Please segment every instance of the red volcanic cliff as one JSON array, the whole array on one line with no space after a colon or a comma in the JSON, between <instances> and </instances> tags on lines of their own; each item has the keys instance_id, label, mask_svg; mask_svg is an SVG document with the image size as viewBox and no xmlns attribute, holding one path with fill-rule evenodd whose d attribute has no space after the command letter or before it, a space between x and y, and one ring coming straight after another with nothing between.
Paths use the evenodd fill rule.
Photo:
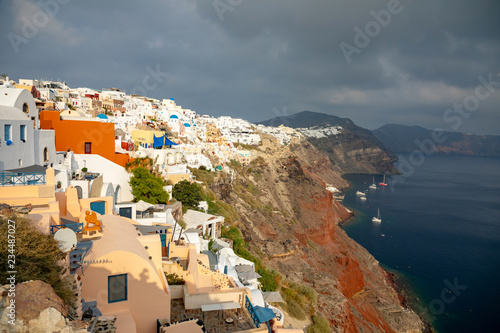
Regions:
<instances>
[{"instance_id":1,"label":"red volcanic cliff","mask_svg":"<svg viewBox=\"0 0 500 333\"><path fill-rule=\"evenodd\" d=\"M284 277L313 287L318 293L317 309L330 323L332 331L353 332L420 332L424 326L418 316L411 311L404 311L397 294L393 288L387 284L387 274L367 251L347 236L338 225L339 221L348 219L350 214L325 188L327 184L340 188L346 187L347 183L339 175L338 171L321 152L306 143L293 145L287 149L263 139L263 145L257 153L263 158L249 169L238 170L238 174L232 186L245 189L250 181L261 191L257 199L262 207L272 207L272 211L258 208L247 197L248 193L231 194L231 202L238 211L242 219L239 225L252 252L263 253L264 263L280 272Z\"/></svg>"}]
</instances>

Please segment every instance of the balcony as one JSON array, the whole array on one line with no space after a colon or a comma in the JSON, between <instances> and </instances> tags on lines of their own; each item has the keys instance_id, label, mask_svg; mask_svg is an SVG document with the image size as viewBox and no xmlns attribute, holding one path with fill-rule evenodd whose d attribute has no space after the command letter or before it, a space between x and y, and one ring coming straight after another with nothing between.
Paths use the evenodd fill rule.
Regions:
<instances>
[{"instance_id":1,"label":"balcony","mask_svg":"<svg viewBox=\"0 0 500 333\"><path fill-rule=\"evenodd\" d=\"M66 223L68 224L54 225L50 226L51 232L51 234L55 234L58 230L68 228L72 230L76 233L81 233L83 230L83 223Z\"/></svg>"},{"instance_id":2,"label":"balcony","mask_svg":"<svg viewBox=\"0 0 500 333\"><path fill-rule=\"evenodd\" d=\"M46 176L45 172L0 172L0 186L14 186L37 185L46 185Z\"/></svg>"}]
</instances>

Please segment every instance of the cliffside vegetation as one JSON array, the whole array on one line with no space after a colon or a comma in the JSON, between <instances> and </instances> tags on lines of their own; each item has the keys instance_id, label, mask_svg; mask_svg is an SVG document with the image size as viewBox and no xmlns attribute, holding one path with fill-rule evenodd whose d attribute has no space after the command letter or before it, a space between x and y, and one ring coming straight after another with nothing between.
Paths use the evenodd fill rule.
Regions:
<instances>
[{"instance_id":1,"label":"cliffside vegetation","mask_svg":"<svg viewBox=\"0 0 500 333\"><path fill-rule=\"evenodd\" d=\"M245 166L234 160L226 165L233 170L228 173L203 170L196 171L197 179L204 181L201 191L203 199L209 203L209 213L223 215L226 222L221 236L233 240L235 253L255 263L257 272L261 275L262 290L279 291L285 303L275 304L285 312L285 326L303 327L308 325L308 332L348 331L353 332L369 328L370 332L406 331L411 330L418 332L421 322L414 313L403 311L396 292L386 282L386 275L373 257L351 239L336 225L339 220L349 218L350 213L325 190L326 184L339 188L347 187L347 182L339 176L341 172L324 153L306 141L293 142L288 146L282 146L271 136L262 135L262 144L252 150L252 162Z\"/></svg>"},{"instance_id":2,"label":"cliffside vegetation","mask_svg":"<svg viewBox=\"0 0 500 333\"><path fill-rule=\"evenodd\" d=\"M71 306L76 299L70 285L66 284L60 277L64 272L64 268L58 264L59 260L63 259L65 255L59 250L57 241L52 236L46 235L41 232L26 218L15 215L13 215L8 218L0 217L0 259L0 283L3 285L11 283L6 279L10 277L9 271L16 270L16 284L32 280L40 280L50 284L56 293L67 304ZM14 265L14 269L8 265L10 264ZM8 223L9 219L15 223ZM15 238L9 237L8 235L14 236Z\"/></svg>"}]
</instances>

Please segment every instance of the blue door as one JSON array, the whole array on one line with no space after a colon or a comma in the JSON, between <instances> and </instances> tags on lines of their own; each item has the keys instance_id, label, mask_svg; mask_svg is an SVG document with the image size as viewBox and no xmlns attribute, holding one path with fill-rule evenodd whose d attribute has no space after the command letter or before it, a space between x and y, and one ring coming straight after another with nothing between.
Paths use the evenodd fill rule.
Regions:
<instances>
[{"instance_id":1,"label":"blue door","mask_svg":"<svg viewBox=\"0 0 500 333\"><path fill-rule=\"evenodd\" d=\"M90 205L91 210L102 215L106 214L105 213L105 201L95 201L97 202L92 202Z\"/></svg>"}]
</instances>

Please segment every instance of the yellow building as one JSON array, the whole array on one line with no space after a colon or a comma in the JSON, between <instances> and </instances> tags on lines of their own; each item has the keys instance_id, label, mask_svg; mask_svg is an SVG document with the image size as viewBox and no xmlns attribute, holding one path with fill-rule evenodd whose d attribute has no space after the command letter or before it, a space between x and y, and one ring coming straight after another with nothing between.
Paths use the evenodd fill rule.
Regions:
<instances>
[{"instance_id":1,"label":"yellow building","mask_svg":"<svg viewBox=\"0 0 500 333\"><path fill-rule=\"evenodd\" d=\"M103 224L101 238L93 243L83 259L82 270L76 270L82 280L82 296L87 301L97 301L97 307L104 316L117 316L116 327L118 332L139 332L152 333L156 332L156 319L166 322L170 322L171 293L162 268L161 243L160 234L143 235L139 233L129 219L113 215L105 215L100 217Z\"/></svg>"},{"instance_id":2,"label":"yellow building","mask_svg":"<svg viewBox=\"0 0 500 333\"><path fill-rule=\"evenodd\" d=\"M159 137L163 136L165 133L161 131L157 130L132 130L131 133L132 139L136 145L141 145L145 143L149 144L153 144L154 136Z\"/></svg>"}]
</instances>

